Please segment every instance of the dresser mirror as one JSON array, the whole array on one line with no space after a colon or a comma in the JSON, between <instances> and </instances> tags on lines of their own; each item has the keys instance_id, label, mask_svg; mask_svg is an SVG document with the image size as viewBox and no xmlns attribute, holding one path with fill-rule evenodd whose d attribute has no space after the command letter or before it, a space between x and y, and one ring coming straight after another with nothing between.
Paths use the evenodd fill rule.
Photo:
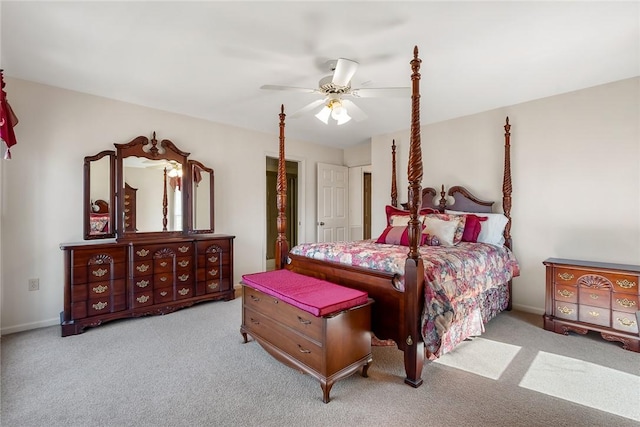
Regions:
<instances>
[{"instance_id":1,"label":"dresser mirror","mask_svg":"<svg viewBox=\"0 0 640 427\"><path fill-rule=\"evenodd\" d=\"M87 156L84 160L84 195L83 200L84 222L84 238L88 240L95 239L114 238L116 233L115 220L115 151L105 150L94 156Z\"/></svg>"},{"instance_id":2,"label":"dresser mirror","mask_svg":"<svg viewBox=\"0 0 640 427\"><path fill-rule=\"evenodd\" d=\"M190 209L191 226L194 233L212 233L214 230L214 213L212 201L214 200L214 173L213 169L205 167L202 163L194 160L189 160L189 165L192 189L191 188L192 200L190 205Z\"/></svg>"},{"instance_id":3,"label":"dresser mirror","mask_svg":"<svg viewBox=\"0 0 640 427\"><path fill-rule=\"evenodd\" d=\"M119 240L179 236L192 233L214 233L214 171L198 161L188 159L189 153L181 151L169 140L157 141L154 133L151 139L140 136L125 144L114 144L116 151L106 151L85 158L85 178L84 217L85 239L117 238Z\"/></svg>"}]
</instances>

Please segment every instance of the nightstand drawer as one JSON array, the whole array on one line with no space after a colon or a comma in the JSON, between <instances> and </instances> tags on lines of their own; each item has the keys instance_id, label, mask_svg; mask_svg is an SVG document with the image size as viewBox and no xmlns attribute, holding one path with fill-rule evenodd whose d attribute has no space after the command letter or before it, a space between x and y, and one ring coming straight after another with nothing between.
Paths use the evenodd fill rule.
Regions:
<instances>
[{"instance_id":1,"label":"nightstand drawer","mask_svg":"<svg viewBox=\"0 0 640 427\"><path fill-rule=\"evenodd\" d=\"M581 305L586 305L606 308L610 308L610 298L611 294L609 290L593 289L588 288L584 287L579 287L579 300Z\"/></svg>"},{"instance_id":2,"label":"nightstand drawer","mask_svg":"<svg viewBox=\"0 0 640 427\"><path fill-rule=\"evenodd\" d=\"M576 303L578 302L578 290L576 286L558 285L556 283L555 288L554 297L556 301L562 301Z\"/></svg>"},{"instance_id":3,"label":"nightstand drawer","mask_svg":"<svg viewBox=\"0 0 640 427\"><path fill-rule=\"evenodd\" d=\"M614 311L612 318L612 323L613 328L619 330L635 334L639 334L639 329L636 316L634 314Z\"/></svg>"},{"instance_id":4,"label":"nightstand drawer","mask_svg":"<svg viewBox=\"0 0 640 427\"><path fill-rule=\"evenodd\" d=\"M573 303L567 303L560 301L556 301L555 306L554 315L557 317L569 320L578 320L578 305Z\"/></svg>"},{"instance_id":5,"label":"nightstand drawer","mask_svg":"<svg viewBox=\"0 0 640 427\"><path fill-rule=\"evenodd\" d=\"M580 305L579 309L579 313L578 320L580 321L602 326L610 326L610 310L606 308L583 305Z\"/></svg>"},{"instance_id":6,"label":"nightstand drawer","mask_svg":"<svg viewBox=\"0 0 640 427\"><path fill-rule=\"evenodd\" d=\"M612 295L612 302L611 304L612 310L633 313L640 310L640 297L628 294L618 293L614 292Z\"/></svg>"}]
</instances>

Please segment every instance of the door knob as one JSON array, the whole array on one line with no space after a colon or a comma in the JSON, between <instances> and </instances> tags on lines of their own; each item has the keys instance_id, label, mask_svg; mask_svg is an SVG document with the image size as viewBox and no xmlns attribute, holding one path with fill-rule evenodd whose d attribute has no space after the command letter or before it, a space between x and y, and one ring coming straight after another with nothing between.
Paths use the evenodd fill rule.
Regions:
<instances>
[{"instance_id":1,"label":"door knob","mask_svg":"<svg viewBox=\"0 0 640 427\"><path fill-rule=\"evenodd\" d=\"M319 224L320 226L324 226L326 224L324 222L320 222Z\"/></svg>"}]
</instances>

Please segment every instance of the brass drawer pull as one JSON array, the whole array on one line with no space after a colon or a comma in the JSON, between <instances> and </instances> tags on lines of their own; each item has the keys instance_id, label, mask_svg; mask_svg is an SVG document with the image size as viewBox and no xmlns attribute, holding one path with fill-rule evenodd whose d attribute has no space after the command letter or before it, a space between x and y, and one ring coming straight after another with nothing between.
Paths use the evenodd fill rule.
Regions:
<instances>
[{"instance_id":1,"label":"brass drawer pull","mask_svg":"<svg viewBox=\"0 0 640 427\"><path fill-rule=\"evenodd\" d=\"M106 286L100 285L98 286L93 288L93 291L96 293L104 293L109 288Z\"/></svg>"},{"instance_id":2,"label":"brass drawer pull","mask_svg":"<svg viewBox=\"0 0 640 427\"><path fill-rule=\"evenodd\" d=\"M177 249L182 253L184 253L188 252L189 248L188 246L182 246Z\"/></svg>"},{"instance_id":3,"label":"brass drawer pull","mask_svg":"<svg viewBox=\"0 0 640 427\"><path fill-rule=\"evenodd\" d=\"M150 281L148 280L142 280L138 282L136 282L136 286L141 287L139 288L144 288L149 285Z\"/></svg>"},{"instance_id":4,"label":"brass drawer pull","mask_svg":"<svg viewBox=\"0 0 640 427\"><path fill-rule=\"evenodd\" d=\"M185 274L178 276L178 279L183 282L189 279L189 274Z\"/></svg>"},{"instance_id":5,"label":"brass drawer pull","mask_svg":"<svg viewBox=\"0 0 640 427\"><path fill-rule=\"evenodd\" d=\"M621 299L616 299L616 302L620 305L624 307L628 308L632 307L636 305L636 302L632 300L626 298Z\"/></svg>"},{"instance_id":6,"label":"brass drawer pull","mask_svg":"<svg viewBox=\"0 0 640 427\"><path fill-rule=\"evenodd\" d=\"M588 314L593 317L599 317L600 313L595 311L590 311Z\"/></svg>"},{"instance_id":7,"label":"brass drawer pull","mask_svg":"<svg viewBox=\"0 0 640 427\"><path fill-rule=\"evenodd\" d=\"M617 318L617 321L622 325L626 327L630 327L634 325L635 325L636 322L634 320L630 320L626 318L620 319L621 318Z\"/></svg>"},{"instance_id":8,"label":"brass drawer pull","mask_svg":"<svg viewBox=\"0 0 640 427\"><path fill-rule=\"evenodd\" d=\"M572 314L574 311L574 310L569 308L565 306L563 307L558 307L558 311L566 315Z\"/></svg>"},{"instance_id":9,"label":"brass drawer pull","mask_svg":"<svg viewBox=\"0 0 640 427\"><path fill-rule=\"evenodd\" d=\"M298 319L300 323L305 324L303 325L308 325L312 323L310 320L304 319L299 316L297 316Z\"/></svg>"},{"instance_id":10,"label":"brass drawer pull","mask_svg":"<svg viewBox=\"0 0 640 427\"><path fill-rule=\"evenodd\" d=\"M167 277L165 276L161 277L160 276L160 281L164 282L167 281Z\"/></svg>"},{"instance_id":11,"label":"brass drawer pull","mask_svg":"<svg viewBox=\"0 0 640 427\"><path fill-rule=\"evenodd\" d=\"M189 260L183 260L178 263L178 265L181 267L187 267L189 264Z\"/></svg>"},{"instance_id":12,"label":"brass drawer pull","mask_svg":"<svg viewBox=\"0 0 640 427\"><path fill-rule=\"evenodd\" d=\"M637 285L635 284L637 283L627 280L629 279L625 279L623 280L617 280L616 283L621 287L627 289L629 289Z\"/></svg>"},{"instance_id":13,"label":"brass drawer pull","mask_svg":"<svg viewBox=\"0 0 640 427\"><path fill-rule=\"evenodd\" d=\"M219 284L218 282L213 282L208 285L208 287L212 290L214 290L218 288Z\"/></svg>"},{"instance_id":14,"label":"brass drawer pull","mask_svg":"<svg viewBox=\"0 0 640 427\"><path fill-rule=\"evenodd\" d=\"M162 291L161 293L160 291L160 295L164 297L165 295L166 297L167 293L166 291Z\"/></svg>"},{"instance_id":15,"label":"brass drawer pull","mask_svg":"<svg viewBox=\"0 0 640 427\"><path fill-rule=\"evenodd\" d=\"M92 305L93 309L98 311L101 310L102 310L108 306L108 303L106 302L99 302L97 303Z\"/></svg>"},{"instance_id":16,"label":"brass drawer pull","mask_svg":"<svg viewBox=\"0 0 640 427\"><path fill-rule=\"evenodd\" d=\"M590 294L590 298L594 300L596 300L600 297L596 294Z\"/></svg>"},{"instance_id":17,"label":"brass drawer pull","mask_svg":"<svg viewBox=\"0 0 640 427\"><path fill-rule=\"evenodd\" d=\"M261 300L260 298L253 295L250 295L250 298L253 300L251 301L258 302Z\"/></svg>"},{"instance_id":18,"label":"brass drawer pull","mask_svg":"<svg viewBox=\"0 0 640 427\"><path fill-rule=\"evenodd\" d=\"M218 274L218 270L217 269L213 269L207 272L209 273L209 274L213 276L216 276Z\"/></svg>"},{"instance_id":19,"label":"brass drawer pull","mask_svg":"<svg viewBox=\"0 0 640 427\"><path fill-rule=\"evenodd\" d=\"M253 324L258 325L261 323L257 320L253 318L250 318L250 320Z\"/></svg>"},{"instance_id":20,"label":"brass drawer pull","mask_svg":"<svg viewBox=\"0 0 640 427\"><path fill-rule=\"evenodd\" d=\"M574 295L574 292L569 291L564 289L560 290L558 290L558 294L563 297L568 298Z\"/></svg>"},{"instance_id":21,"label":"brass drawer pull","mask_svg":"<svg viewBox=\"0 0 640 427\"><path fill-rule=\"evenodd\" d=\"M299 351L302 353L309 354L312 352L309 350L304 348L300 345L298 343Z\"/></svg>"},{"instance_id":22,"label":"brass drawer pull","mask_svg":"<svg viewBox=\"0 0 640 427\"><path fill-rule=\"evenodd\" d=\"M165 267L169 264L165 261L161 261L163 262L160 262L160 266L163 267Z\"/></svg>"},{"instance_id":23,"label":"brass drawer pull","mask_svg":"<svg viewBox=\"0 0 640 427\"><path fill-rule=\"evenodd\" d=\"M92 274L97 277L101 277L105 275L108 271L108 269L99 269L92 271Z\"/></svg>"},{"instance_id":24,"label":"brass drawer pull","mask_svg":"<svg viewBox=\"0 0 640 427\"><path fill-rule=\"evenodd\" d=\"M218 261L218 257L216 256L212 256L208 258L208 261L211 262L216 262Z\"/></svg>"},{"instance_id":25,"label":"brass drawer pull","mask_svg":"<svg viewBox=\"0 0 640 427\"><path fill-rule=\"evenodd\" d=\"M188 294L190 290L191 289L185 288L178 290L178 293L182 296L184 296Z\"/></svg>"},{"instance_id":26,"label":"brass drawer pull","mask_svg":"<svg viewBox=\"0 0 640 427\"><path fill-rule=\"evenodd\" d=\"M150 268L148 264L143 264L138 266L137 265L136 269L141 272L145 272Z\"/></svg>"},{"instance_id":27,"label":"brass drawer pull","mask_svg":"<svg viewBox=\"0 0 640 427\"><path fill-rule=\"evenodd\" d=\"M574 278L574 275L569 273L565 273L559 274L558 275L559 278L565 281L568 281Z\"/></svg>"},{"instance_id":28,"label":"brass drawer pull","mask_svg":"<svg viewBox=\"0 0 640 427\"><path fill-rule=\"evenodd\" d=\"M144 303L148 301L150 297L146 295L143 295L135 299L140 303Z\"/></svg>"},{"instance_id":29,"label":"brass drawer pull","mask_svg":"<svg viewBox=\"0 0 640 427\"><path fill-rule=\"evenodd\" d=\"M143 257L148 255L150 250L142 249L136 252L137 255Z\"/></svg>"}]
</instances>

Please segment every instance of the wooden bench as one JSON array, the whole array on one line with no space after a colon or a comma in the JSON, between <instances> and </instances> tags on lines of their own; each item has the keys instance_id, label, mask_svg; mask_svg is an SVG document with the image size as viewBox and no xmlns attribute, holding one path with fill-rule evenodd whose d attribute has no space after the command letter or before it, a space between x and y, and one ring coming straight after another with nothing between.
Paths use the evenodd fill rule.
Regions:
<instances>
[{"instance_id":1,"label":"wooden bench","mask_svg":"<svg viewBox=\"0 0 640 427\"><path fill-rule=\"evenodd\" d=\"M265 350L282 363L309 374L320 381L324 403L328 403L331 388L336 381L352 374L362 367L362 376L367 378L367 371L372 361L371 349L370 310L373 300L364 292L285 270L277 270L268 272L244 275L242 283L243 310L241 333L246 344L249 333Z\"/></svg>"}]
</instances>

